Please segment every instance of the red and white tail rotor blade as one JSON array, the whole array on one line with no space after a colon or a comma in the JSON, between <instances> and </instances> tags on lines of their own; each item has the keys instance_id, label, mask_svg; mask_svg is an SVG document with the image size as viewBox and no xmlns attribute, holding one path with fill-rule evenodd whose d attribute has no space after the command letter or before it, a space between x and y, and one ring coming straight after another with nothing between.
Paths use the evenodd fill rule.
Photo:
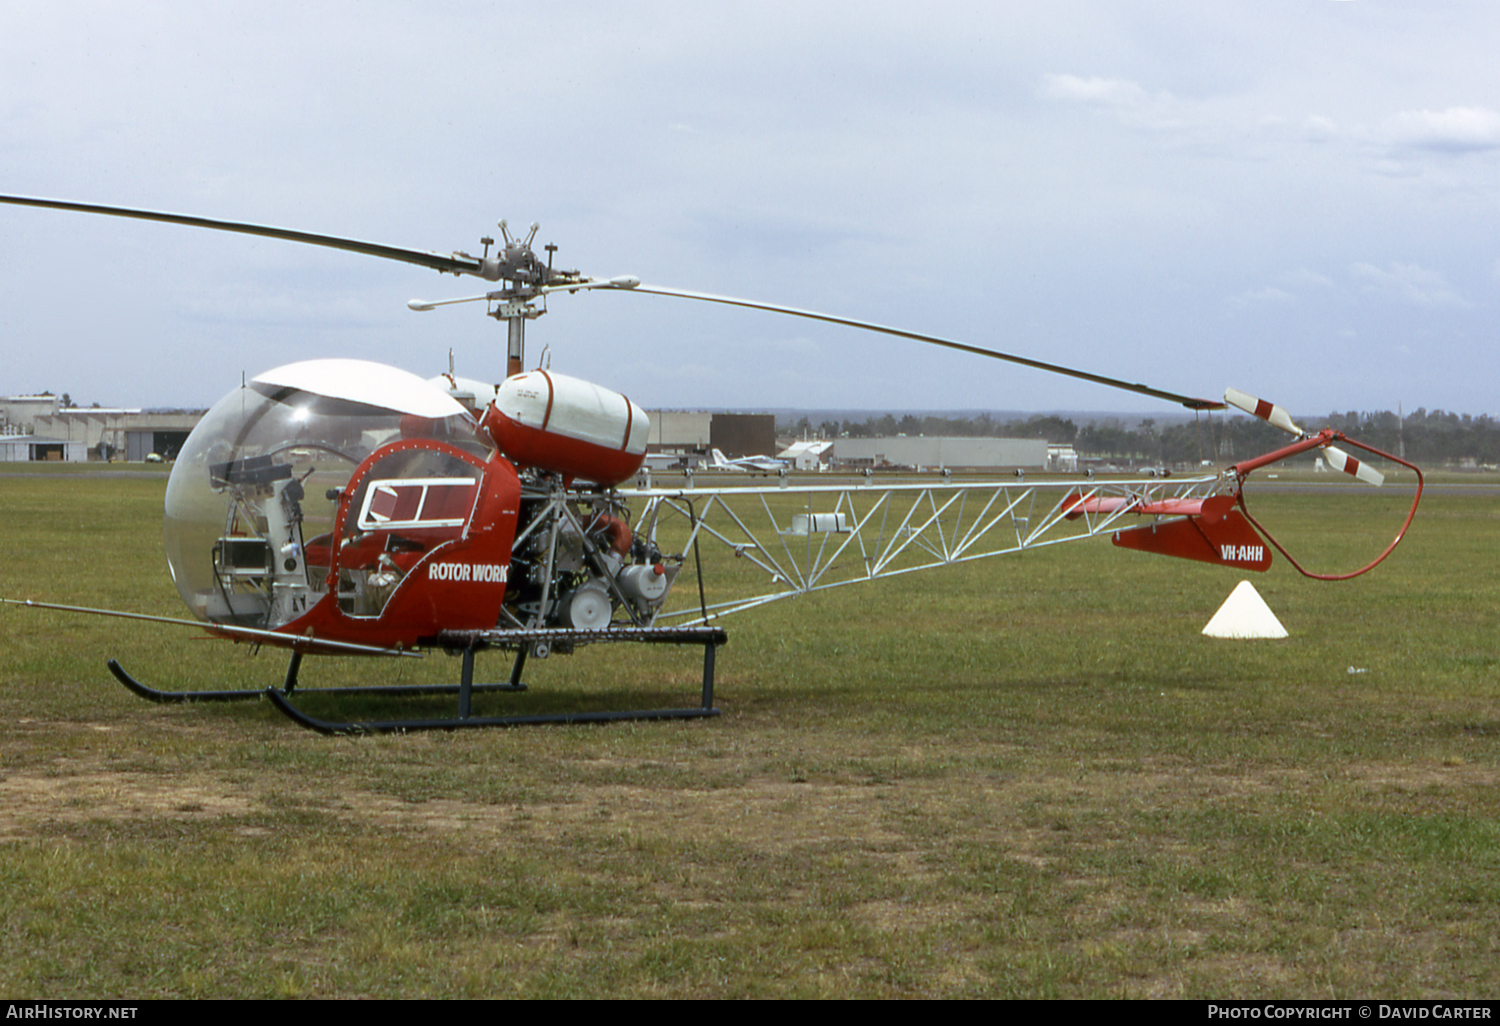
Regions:
<instances>
[{"instance_id":1,"label":"red and white tail rotor blade","mask_svg":"<svg viewBox=\"0 0 1500 1026\"><path fill-rule=\"evenodd\" d=\"M1225 393L1225 401L1236 408L1255 416L1288 433L1302 439L1311 437L1299 427L1284 408L1230 387ZM1370 465L1352 457L1342 450L1332 445L1323 445L1325 457L1332 468L1355 477L1360 480L1378 487L1384 484L1384 475Z\"/></svg>"},{"instance_id":2,"label":"red and white tail rotor blade","mask_svg":"<svg viewBox=\"0 0 1500 1026\"><path fill-rule=\"evenodd\" d=\"M1325 457L1332 468L1355 477L1360 480L1378 487L1383 485L1384 475L1373 467L1351 456L1334 446L1330 445L1324 448Z\"/></svg>"},{"instance_id":3,"label":"red and white tail rotor blade","mask_svg":"<svg viewBox=\"0 0 1500 1026\"><path fill-rule=\"evenodd\" d=\"M1227 388L1225 394L1225 401L1231 405L1261 419L1282 430L1299 438L1305 437L1306 433L1292 420L1288 412L1283 408L1232 388Z\"/></svg>"}]
</instances>

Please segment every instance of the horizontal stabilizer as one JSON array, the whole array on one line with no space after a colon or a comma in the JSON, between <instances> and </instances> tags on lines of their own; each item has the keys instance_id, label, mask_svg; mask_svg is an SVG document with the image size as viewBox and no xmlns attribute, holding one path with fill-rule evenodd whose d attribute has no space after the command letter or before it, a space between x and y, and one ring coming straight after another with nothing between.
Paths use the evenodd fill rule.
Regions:
<instances>
[{"instance_id":1,"label":"horizontal stabilizer","mask_svg":"<svg viewBox=\"0 0 1500 1026\"><path fill-rule=\"evenodd\" d=\"M1222 495L1199 499L1176 498L1142 502L1138 497L1085 497L1075 494L1064 501L1065 518L1072 520L1086 514L1109 514L1124 510L1142 515L1202 517L1208 523L1218 522L1234 505L1234 496Z\"/></svg>"}]
</instances>

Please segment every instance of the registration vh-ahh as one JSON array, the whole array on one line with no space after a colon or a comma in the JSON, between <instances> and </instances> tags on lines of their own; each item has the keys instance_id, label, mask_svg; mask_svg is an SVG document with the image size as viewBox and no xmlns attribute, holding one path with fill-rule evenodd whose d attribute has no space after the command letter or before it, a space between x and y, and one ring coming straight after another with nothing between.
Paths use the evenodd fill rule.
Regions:
<instances>
[{"instance_id":1,"label":"registration vh-ahh","mask_svg":"<svg viewBox=\"0 0 1500 1026\"><path fill-rule=\"evenodd\" d=\"M18 598L11 603L189 625L222 639L290 650L290 664L279 688L165 691L146 686L110 659L113 675L140 696L162 703L266 698L302 726L328 733L443 730L528 723L712 717L715 651L727 638L720 619L765 603L910 572L1103 535L1118 546L1250 571L1268 570L1275 548L1306 576L1337 580L1366 572L1389 555L1406 533L1421 497L1422 473L1412 464L1328 429L1306 433L1282 409L1231 388L1220 403L911 331L774 304L644 284L632 276L597 278L555 268L533 251L536 226L524 237L485 238L483 255L431 253L254 224L80 203L0 195L5 204L133 218L294 241L414 264L500 285L478 296L407 304L415 310L479 301L508 329L507 368L498 384L445 375L430 379L378 363L341 358L307 360L268 370L231 391L197 424L175 461L166 489L164 540L171 576L194 619L176 620ZM1201 476L972 480L876 483L869 474L841 483L803 484L787 477L760 486L655 485L646 469L647 413L619 392L547 369L525 367L524 331L547 295L585 290L656 295L744 307L867 330L1082 379L1208 412L1234 405L1295 436L1285 447ZM1248 511L1243 486L1251 472L1316 448L1334 469L1379 486L1381 473L1340 446L1349 446L1415 472L1413 503L1394 539L1364 567L1339 576L1304 570ZM527 660L607 643L688 645L703 648L702 702L682 708L500 716L474 716L472 698L481 691L521 691ZM435 649L463 656L457 686L370 686L297 690L304 655L415 656ZM457 695L455 714L435 719L335 722L309 717L291 698L319 690L338 694ZM732 553L759 585L709 602L701 552L710 548ZM475 684L474 655L486 649L515 654L508 682Z\"/></svg>"}]
</instances>

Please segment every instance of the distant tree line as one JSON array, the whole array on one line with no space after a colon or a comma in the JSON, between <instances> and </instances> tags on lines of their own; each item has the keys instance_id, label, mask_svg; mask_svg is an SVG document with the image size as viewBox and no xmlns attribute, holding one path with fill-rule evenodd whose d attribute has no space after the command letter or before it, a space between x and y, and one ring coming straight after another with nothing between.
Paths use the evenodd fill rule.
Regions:
<instances>
[{"instance_id":1,"label":"distant tree line","mask_svg":"<svg viewBox=\"0 0 1500 1026\"><path fill-rule=\"evenodd\" d=\"M1398 439L1404 443L1406 457L1418 463L1458 463L1469 459L1481 464L1500 464L1500 420L1486 415L1474 416L1420 408L1401 419L1389 412L1362 414L1354 411L1329 416L1328 424L1359 440L1394 453L1398 451Z\"/></svg>"},{"instance_id":2,"label":"distant tree line","mask_svg":"<svg viewBox=\"0 0 1500 1026\"><path fill-rule=\"evenodd\" d=\"M815 426L804 416L791 427L793 435L834 439L840 437L856 438L906 436L963 437L996 437L1044 439L1057 444L1067 444L1077 434L1078 428L1073 420L1050 415L1038 415L1025 420L999 420L985 412L973 417L916 416L909 414L899 417L892 414L869 418L863 422L826 420Z\"/></svg>"},{"instance_id":3,"label":"distant tree line","mask_svg":"<svg viewBox=\"0 0 1500 1026\"><path fill-rule=\"evenodd\" d=\"M973 417L954 417L887 414L860 422L826 420L815 426L805 416L792 427L796 437L850 438L908 436L998 437L1044 439L1052 444L1072 444L1082 457L1180 464L1248 458L1291 443L1291 437L1259 419L1238 415L1203 415L1197 420L1161 426L1152 418L1141 419L1133 428L1114 418L1078 425L1071 419L1051 415L1005 420L983 413ZM1422 464L1500 464L1500 420L1486 415L1475 416L1419 409L1402 418L1390 411L1333 413L1322 417L1297 416L1300 425L1311 432L1330 426L1362 442Z\"/></svg>"}]
</instances>

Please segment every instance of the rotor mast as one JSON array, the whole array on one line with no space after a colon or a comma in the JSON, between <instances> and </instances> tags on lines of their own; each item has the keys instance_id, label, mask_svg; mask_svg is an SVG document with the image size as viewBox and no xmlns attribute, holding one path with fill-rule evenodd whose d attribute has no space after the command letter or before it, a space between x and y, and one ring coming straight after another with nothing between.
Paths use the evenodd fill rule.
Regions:
<instances>
[{"instance_id":1,"label":"rotor mast","mask_svg":"<svg viewBox=\"0 0 1500 1026\"><path fill-rule=\"evenodd\" d=\"M498 223L504 245L498 257L504 288L487 296L497 304L488 314L507 325L507 378L524 371L524 342L526 321L537 318L547 311L532 304L534 300L546 292L548 286L556 286L581 279L577 270L554 272L550 261L557 248L554 244L547 244L548 259L545 267L533 251L532 245L540 224L534 221L525 240L510 237L507 220ZM480 240L485 246L485 258L494 239L487 237Z\"/></svg>"}]
</instances>

